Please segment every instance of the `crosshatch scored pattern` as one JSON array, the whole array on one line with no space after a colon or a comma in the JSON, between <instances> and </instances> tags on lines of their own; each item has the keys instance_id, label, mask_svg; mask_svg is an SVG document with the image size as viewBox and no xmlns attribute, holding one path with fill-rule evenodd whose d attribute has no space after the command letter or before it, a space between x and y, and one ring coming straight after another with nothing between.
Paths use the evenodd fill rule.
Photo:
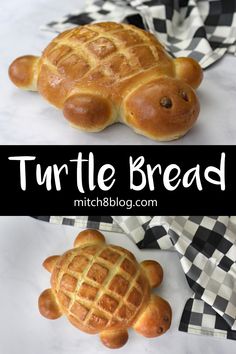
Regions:
<instances>
[{"instance_id":1,"label":"crosshatch scored pattern","mask_svg":"<svg viewBox=\"0 0 236 354\"><path fill-rule=\"evenodd\" d=\"M230 1L220 0L201 0L197 1L187 0L174 1L166 0L161 1L153 0L86 0L87 4L83 12L79 11L74 11L55 21L52 21L45 26L40 27L43 30L57 32L61 32L67 29L75 26L88 24L96 22L109 21L130 23L154 33L165 45L167 50L176 57L191 57L198 61L203 68L207 68L221 58L226 52L236 54L235 34L236 24L236 4L235 0Z\"/></svg>"},{"instance_id":2,"label":"crosshatch scored pattern","mask_svg":"<svg viewBox=\"0 0 236 354\"><path fill-rule=\"evenodd\" d=\"M135 27L128 26L124 24L106 23L92 25L92 29L88 28L91 26L76 28L65 32L59 35L45 50L43 54L41 71L46 74L49 71L52 75L59 75L77 83L84 84L89 84L95 81L97 85L109 86L152 68L159 69L161 74L163 66L168 67L170 71L173 70L171 58L164 50L163 46L157 42L154 36ZM45 77L42 73L41 78ZM41 85L39 78L39 86Z\"/></svg>"},{"instance_id":3,"label":"crosshatch scored pattern","mask_svg":"<svg viewBox=\"0 0 236 354\"><path fill-rule=\"evenodd\" d=\"M104 231L123 232L131 237L140 249L166 249L175 248L179 255L188 282L194 293L193 297L187 301L180 321L179 330L184 332L208 335L236 340L235 320L236 298L235 283L233 275L236 263L236 216L177 216L173 217L129 216L114 216L110 217L104 216L38 216L35 218L56 224L61 224L84 228L93 228ZM207 280L210 291L203 300L202 296L207 288L200 280ZM217 258L217 266L215 272L211 272L212 266ZM223 282L219 282L224 272L225 274ZM187 242L182 243L183 235ZM206 248L206 244L211 246Z\"/></svg>"},{"instance_id":4,"label":"crosshatch scored pattern","mask_svg":"<svg viewBox=\"0 0 236 354\"><path fill-rule=\"evenodd\" d=\"M67 251L57 263L51 277L52 288L56 293L59 302L72 324L78 327L87 327L95 333L103 329L110 327L118 328L125 324L132 322L142 304L147 286L141 270L133 255L117 246L110 245L109 247L105 246L88 246L81 249L77 248Z\"/></svg>"}]
</instances>

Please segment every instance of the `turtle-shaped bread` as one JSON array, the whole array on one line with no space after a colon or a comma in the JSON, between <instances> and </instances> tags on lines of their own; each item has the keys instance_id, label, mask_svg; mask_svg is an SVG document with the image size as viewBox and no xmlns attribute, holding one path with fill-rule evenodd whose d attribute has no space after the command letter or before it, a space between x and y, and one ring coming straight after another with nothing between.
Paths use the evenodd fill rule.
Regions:
<instances>
[{"instance_id":1,"label":"turtle-shaped bread","mask_svg":"<svg viewBox=\"0 0 236 354\"><path fill-rule=\"evenodd\" d=\"M121 247L106 244L104 236L97 230L86 230L79 233L75 241L74 247L62 255L49 257L44 261L43 265L51 273L51 288L44 291L39 298L39 312L48 319L55 319L64 314L73 325L83 331L92 334L99 333L102 343L109 348L118 348L124 345L128 339L128 328L132 327L135 331L146 337L156 337L167 331L171 323L171 308L167 301L157 295L151 294L151 289L158 286L161 282L163 277L163 272L160 264L154 261L144 261L139 264L132 253Z\"/></svg>"},{"instance_id":2,"label":"turtle-shaped bread","mask_svg":"<svg viewBox=\"0 0 236 354\"><path fill-rule=\"evenodd\" d=\"M193 125L199 115L199 103L194 90L198 87L202 79L202 71L198 63L190 58L180 58L174 59L168 55L164 48L154 35L132 25L110 22L104 22L86 25L68 30L57 36L44 51L41 57L27 55L16 59L9 67L9 74L11 79L18 87L28 90L36 90L52 104L63 111L64 115L73 126L89 132L97 132L114 123L121 122L133 128L136 132L156 140L169 140L176 139L185 134Z\"/></svg>"}]
</instances>

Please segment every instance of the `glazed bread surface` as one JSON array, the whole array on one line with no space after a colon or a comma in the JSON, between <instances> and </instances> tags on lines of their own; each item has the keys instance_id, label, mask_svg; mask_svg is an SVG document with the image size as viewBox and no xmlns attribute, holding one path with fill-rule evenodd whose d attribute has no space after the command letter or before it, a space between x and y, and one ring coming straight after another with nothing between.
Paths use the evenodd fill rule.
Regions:
<instances>
[{"instance_id":1,"label":"glazed bread surface","mask_svg":"<svg viewBox=\"0 0 236 354\"><path fill-rule=\"evenodd\" d=\"M100 339L105 346L115 349L125 345L128 339L128 328L133 327L136 332L146 337L158 337L167 331L171 323L171 307L164 299L151 293L151 289L159 286L163 279L163 269L158 262L151 260L144 261L139 264L133 254L122 247L106 244L104 236L98 231L89 229L83 231L76 237L73 248L63 254L49 257L44 261L43 265L51 274L51 289L47 289L40 295L38 303L40 313L45 317L52 320L56 319L64 314L75 327L89 334L99 333Z\"/></svg>"},{"instance_id":2,"label":"glazed bread surface","mask_svg":"<svg viewBox=\"0 0 236 354\"><path fill-rule=\"evenodd\" d=\"M9 68L9 74L12 81L20 88L36 90L53 105L62 110L65 117L73 127L90 132L97 132L114 123L119 122L126 124L138 133L155 140L173 140L185 134L194 125L199 113L199 104L195 91L202 81L202 70L198 63L190 58L183 58L173 59L154 35L132 25L110 22L104 22L77 27L59 34L47 47L40 58L32 56L27 56L16 59ZM145 100L140 98L145 95Z\"/></svg>"},{"instance_id":3,"label":"glazed bread surface","mask_svg":"<svg viewBox=\"0 0 236 354\"><path fill-rule=\"evenodd\" d=\"M128 251L126 252L116 246L93 245L95 246L86 246L80 249L76 248L66 252L56 264L52 274L51 283L53 289L58 299L59 305L73 325L88 333L97 333L105 328L118 329L125 327L130 326L143 303L147 298L148 283L142 271L134 257Z\"/></svg>"}]
</instances>

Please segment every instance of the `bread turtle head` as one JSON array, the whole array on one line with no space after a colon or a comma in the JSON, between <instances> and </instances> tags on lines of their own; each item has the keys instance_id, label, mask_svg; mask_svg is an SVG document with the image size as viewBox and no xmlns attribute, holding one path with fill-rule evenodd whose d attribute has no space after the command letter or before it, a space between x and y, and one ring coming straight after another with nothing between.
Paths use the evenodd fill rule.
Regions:
<instances>
[{"instance_id":1,"label":"bread turtle head","mask_svg":"<svg viewBox=\"0 0 236 354\"><path fill-rule=\"evenodd\" d=\"M199 103L195 93L191 86L186 83L182 80L164 76L160 77L139 87L128 96L124 103L123 110L126 123L134 128L139 133L143 134L143 133L153 139L165 141L176 139L185 134L194 125L199 113Z\"/></svg>"},{"instance_id":2,"label":"bread turtle head","mask_svg":"<svg viewBox=\"0 0 236 354\"><path fill-rule=\"evenodd\" d=\"M156 295L152 295L150 300L147 306L144 311L140 313L138 318L133 327L135 331L144 336L150 338L156 337L161 335L165 333L169 329L171 322L172 316L172 312L169 303L160 297Z\"/></svg>"}]
</instances>

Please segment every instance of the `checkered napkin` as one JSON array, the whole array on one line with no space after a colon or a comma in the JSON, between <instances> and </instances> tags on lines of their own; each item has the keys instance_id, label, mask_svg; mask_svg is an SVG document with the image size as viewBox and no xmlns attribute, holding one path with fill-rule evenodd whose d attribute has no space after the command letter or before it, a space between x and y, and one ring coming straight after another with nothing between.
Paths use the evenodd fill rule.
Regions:
<instances>
[{"instance_id":1,"label":"checkered napkin","mask_svg":"<svg viewBox=\"0 0 236 354\"><path fill-rule=\"evenodd\" d=\"M195 294L186 302L178 330L190 333L209 335L236 340L236 217L218 216L177 216L171 217L131 216L50 216L46 217L38 216L36 218L53 223L77 226L84 228L94 228L107 231L124 232L135 242L140 249L172 249L178 252L181 264L189 285Z\"/></svg>"},{"instance_id":2,"label":"checkered napkin","mask_svg":"<svg viewBox=\"0 0 236 354\"><path fill-rule=\"evenodd\" d=\"M40 29L55 32L61 32L69 28L94 22L109 21L113 21L129 23L145 29L158 36L170 53L177 57L183 56L195 58L204 69L218 60L227 52L232 53L236 56L236 0L88 0L84 12L74 11L60 19L49 23Z\"/></svg>"},{"instance_id":3,"label":"checkered napkin","mask_svg":"<svg viewBox=\"0 0 236 354\"><path fill-rule=\"evenodd\" d=\"M102 231L106 231L122 233L123 231L121 227L115 222L111 216L33 216L33 217L42 221L48 222L54 224L64 225L68 225L81 228L88 228L97 229Z\"/></svg>"},{"instance_id":4,"label":"checkered napkin","mask_svg":"<svg viewBox=\"0 0 236 354\"><path fill-rule=\"evenodd\" d=\"M204 334L236 340L236 217L219 216L215 217L211 216L196 216L152 217L148 223L140 217L128 216L112 217L122 228L137 244L139 248L157 248L166 249L173 248L178 252L183 270L186 276L188 283L194 294L187 302L185 306L179 327L179 330L191 333L200 334Z\"/></svg>"}]
</instances>

